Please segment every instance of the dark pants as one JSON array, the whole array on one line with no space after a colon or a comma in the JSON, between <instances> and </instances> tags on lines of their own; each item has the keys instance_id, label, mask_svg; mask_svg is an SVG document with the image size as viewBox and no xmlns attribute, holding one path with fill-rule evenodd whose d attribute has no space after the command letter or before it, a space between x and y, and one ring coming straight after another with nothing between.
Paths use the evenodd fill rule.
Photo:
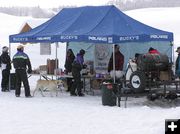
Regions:
<instances>
[{"instance_id":1,"label":"dark pants","mask_svg":"<svg viewBox=\"0 0 180 134\"><path fill-rule=\"evenodd\" d=\"M71 91L72 85L73 85L72 78L67 78L67 83L68 89L66 90Z\"/></svg>"},{"instance_id":2,"label":"dark pants","mask_svg":"<svg viewBox=\"0 0 180 134\"><path fill-rule=\"evenodd\" d=\"M28 79L27 74L25 69L16 69L16 89L15 93L16 95L20 95L21 91L21 83L22 81L24 86L25 92L25 96L27 96L25 97L30 96L30 89Z\"/></svg>"},{"instance_id":3,"label":"dark pants","mask_svg":"<svg viewBox=\"0 0 180 134\"><path fill-rule=\"evenodd\" d=\"M77 89L78 94L81 94L82 91L81 90L82 87L81 82L81 75L79 71L75 71L77 72L72 72L73 77L74 81L71 89L71 94L74 94L76 89Z\"/></svg>"},{"instance_id":4,"label":"dark pants","mask_svg":"<svg viewBox=\"0 0 180 134\"><path fill-rule=\"evenodd\" d=\"M2 91L8 90L9 88L8 89L9 85L9 80L10 70L6 69L5 68L2 72L2 78L1 85Z\"/></svg>"}]
</instances>

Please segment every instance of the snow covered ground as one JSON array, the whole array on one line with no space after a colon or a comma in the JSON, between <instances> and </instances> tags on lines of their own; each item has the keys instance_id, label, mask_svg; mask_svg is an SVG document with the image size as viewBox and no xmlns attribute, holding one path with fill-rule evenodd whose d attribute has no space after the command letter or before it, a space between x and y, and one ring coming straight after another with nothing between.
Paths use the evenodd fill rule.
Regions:
<instances>
[{"instance_id":1,"label":"snow covered ground","mask_svg":"<svg viewBox=\"0 0 180 134\"><path fill-rule=\"evenodd\" d=\"M122 103L122 107L114 107L102 106L101 101L101 96L95 95L96 96L88 95L84 97L72 97L64 91L59 93L59 97L52 97L47 93L46 97L42 97L39 93L33 98L25 98L23 90L19 99L14 96L14 91L10 92L0 92L0 133L3 134L70 134L77 134L164 134L165 128L165 119L175 119L180 118L180 106L162 107L157 105L150 104L145 98L129 98L127 108L124 108L124 102ZM152 26L165 30L173 32L175 41L175 49L180 41L180 33L179 29L180 25L180 19L176 14L180 12L180 8L159 8L157 9L146 9L136 10L125 12L130 16ZM16 17L3 14L0 13L1 20L0 23L0 41L1 47L4 45L8 45L8 35L13 34L18 32L19 28L25 20L29 19L29 17ZM25 50L29 55L32 60L33 67L36 67L40 64L46 64L46 56L38 58L39 50L35 45L26 45ZM30 81L31 91L33 91L38 77L33 76L29 79ZM64 45L59 47L60 54L60 61L64 59L65 48ZM15 53L16 47L15 43L12 47L12 54ZM60 66L63 66L63 61ZM52 55L53 59L54 55Z\"/></svg>"},{"instance_id":2,"label":"snow covered ground","mask_svg":"<svg viewBox=\"0 0 180 134\"><path fill-rule=\"evenodd\" d=\"M134 105L128 105L128 108L110 107L101 105L101 98L98 96L72 97L65 93L62 94L58 97L45 97L37 96L33 98L27 98L21 97L16 99L13 92L9 93L1 93L0 96L0 129L2 134L63 134L75 134L73 133L82 134L140 134L138 133L147 134L164 134L164 126L165 119L176 119L180 117L180 107L167 108L151 107L141 105L134 103ZM131 98L130 101L134 101Z\"/></svg>"}]
</instances>

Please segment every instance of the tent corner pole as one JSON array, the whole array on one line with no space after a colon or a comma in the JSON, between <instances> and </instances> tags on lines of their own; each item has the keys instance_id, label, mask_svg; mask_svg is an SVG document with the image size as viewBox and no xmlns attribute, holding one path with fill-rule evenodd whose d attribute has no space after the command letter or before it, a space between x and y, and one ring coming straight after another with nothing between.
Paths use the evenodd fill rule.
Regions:
<instances>
[{"instance_id":1,"label":"tent corner pole","mask_svg":"<svg viewBox=\"0 0 180 134\"><path fill-rule=\"evenodd\" d=\"M57 81L57 73L58 65L57 52L58 42L54 43L56 44L56 52L55 65L55 72L54 70L56 79Z\"/></svg>"},{"instance_id":2,"label":"tent corner pole","mask_svg":"<svg viewBox=\"0 0 180 134\"><path fill-rule=\"evenodd\" d=\"M171 55L172 57L171 60L173 64L175 59L174 58L175 53L174 55L174 43L172 42L170 42L171 47L172 45L171 52L172 54Z\"/></svg>"},{"instance_id":3,"label":"tent corner pole","mask_svg":"<svg viewBox=\"0 0 180 134\"><path fill-rule=\"evenodd\" d=\"M11 91L11 71L9 77L9 81L8 88L9 86L9 91ZM11 43L9 41L9 56L11 60ZM12 62L11 61L11 63L12 63Z\"/></svg>"},{"instance_id":4,"label":"tent corner pole","mask_svg":"<svg viewBox=\"0 0 180 134\"><path fill-rule=\"evenodd\" d=\"M9 81L8 88L9 86L9 91L11 91L11 76L10 74L9 76ZM11 43L9 41L9 54L11 60ZM11 72L9 73L11 74ZM12 62L11 61L11 63L12 63Z\"/></svg>"},{"instance_id":5,"label":"tent corner pole","mask_svg":"<svg viewBox=\"0 0 180 134\"><path fill-rule=\"evenodd\" d=\"M115 80L116 82L115 78L116 80L115 76L116 78L115 65L115 44L113 44L113 81L115 85Z\"/></svg>"}]
</instances>

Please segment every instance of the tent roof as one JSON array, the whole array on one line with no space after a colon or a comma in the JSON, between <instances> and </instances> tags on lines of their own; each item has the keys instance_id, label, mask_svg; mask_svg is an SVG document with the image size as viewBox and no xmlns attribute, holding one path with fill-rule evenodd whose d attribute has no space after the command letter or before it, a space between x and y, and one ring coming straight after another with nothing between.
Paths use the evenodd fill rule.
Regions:
<instances>
[{"instance_id":1,"label":"tent roof","mask_svg":"<svg viewBox=\"0 0 180 134\"><path fill-rule=\"evenodd\" d=\"M9 41L14 43L19 42L83 42L106 43L112 43L131 42L135 42L158 41L173 41L173 33L160 30L146 25L128 16L122 12L114 6L84 6L86 7L70 8L65 8L62 10L55 16L46 22L28 32L20 34L10 35L9 37Z\"/></svg>"}]
</instances>

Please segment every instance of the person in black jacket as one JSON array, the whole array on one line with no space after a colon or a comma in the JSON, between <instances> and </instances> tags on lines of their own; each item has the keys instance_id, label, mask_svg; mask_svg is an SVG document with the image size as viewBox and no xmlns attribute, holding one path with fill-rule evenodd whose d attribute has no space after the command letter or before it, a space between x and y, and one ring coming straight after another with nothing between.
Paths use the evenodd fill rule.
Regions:
<instances>
[{"instance_id":1,"label":"person in black jacket","mask_svg":"<svg viewBox=\"0 0 180 134\"><path fill-rule=\"evenodd\" d=\"M4 92L9 91L9 79L11 67L11 62L10 57L8 53L8 47L6 46L5 45L2 49L2 55L0 56L1 58L0 57L2 72L2 76L1 87L1 91Z\"/></svg>"},{"instance_id":2,"label":"person in black jacket","mask_svg":"<svg viewBox=\"0 0 180 134\"><path fill-rule=\"evenodd\" d=\"M32 72L31 63L29 58L27 54L22 51L24 51L24 47L21 45L20 44L17 48L17 52L13 57L13 64L15 69L16 77L16 89L15 93L16 97L20 97L21 89L20 90L21 86L21 83L22 81L25 89L25 96L28 97L32 97L30 93L30 89L28 79L27 74L28 73L26 72L30 73ZM27 68L28 65L28 70ZM27 70L27 72L25 71Z\"/></svg>"},{"instance_id":3,"label":"person in black jacket","mask_svg":"<svg viewBox=\"0 0 180 134\"><path fill-rule=\"evenodd\" d=\"M175 73L178 78L180 78L180 47L178 47L176 51L178 54L178 56L175 63Z\"/></svg>"},{"instance_id":4,"label":"person in black jacket","mask_svg":"<svg viewBox=\"0 0 180 134\"><path fill-rule=\"evenodd\" d=\"M72 64L75 58L74 54L72 50L73 49L68 49L66 57L65 66L64 64L65 70L65 72L67 75L72 72ZM69 92L72 86L73 82L72 83L72 78L67 78L67 85L68 87L67 92Z\"/></svg>"}]
</instances>

